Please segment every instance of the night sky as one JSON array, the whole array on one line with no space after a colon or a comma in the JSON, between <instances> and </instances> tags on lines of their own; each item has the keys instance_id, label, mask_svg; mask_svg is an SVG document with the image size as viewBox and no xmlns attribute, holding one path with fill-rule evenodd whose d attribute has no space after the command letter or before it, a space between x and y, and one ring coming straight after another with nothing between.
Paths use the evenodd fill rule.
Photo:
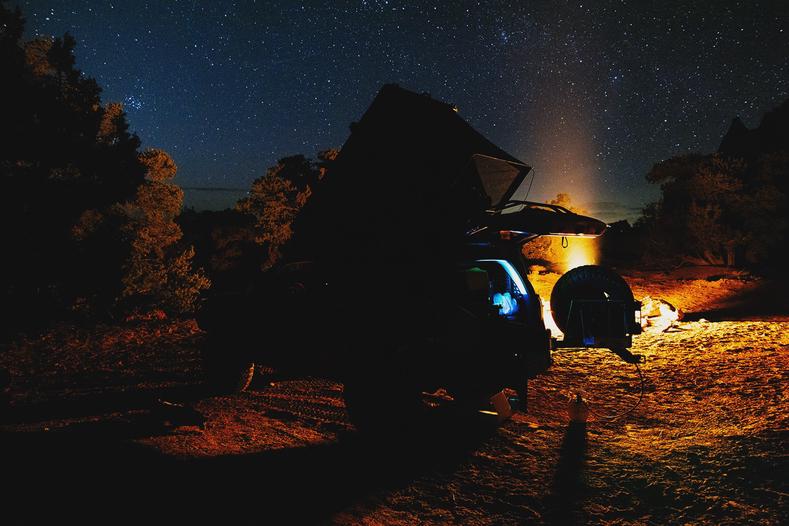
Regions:
<instances>
[{"instance_id":1,"label":"night sky","mask_svg":"<svg viewBox=\"0 0 789 526\"><path fill-rule=\"evenodd\" d=\"M147 146L164 148L180 166L177 182L186 187L246 188L280 157L341 146L348 134L348 125L359 118L382 84L392 82L458 105L460 114L491 140L536 169L536 176L530 199L544 200L563 190L604 220L633 216L634 209L657 197L658 190L643 180L652 163L688 151L713 152L734 116L740 116L748 127L757 125L762 114L789 97L789 2L544 1L416 3L403 1L307 2L283 1L113 1L44 0L18 2L28 21L28 35L72 33L78 39L77 66L101 83L104 101L124 101L132 127ZM217 208L233 203L239 193L187 191L188 204Z\"/></svg>"}]
</instances>

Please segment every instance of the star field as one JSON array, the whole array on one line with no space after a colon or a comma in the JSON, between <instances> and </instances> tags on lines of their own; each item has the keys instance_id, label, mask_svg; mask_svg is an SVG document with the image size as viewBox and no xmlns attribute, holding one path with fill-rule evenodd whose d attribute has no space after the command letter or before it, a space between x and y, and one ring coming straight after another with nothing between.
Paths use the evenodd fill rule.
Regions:
<instances>
[{"instance_id":1,"label":"star field","mask_svg":"<svg viewBox=\"0 0 789 526\"><path fill-rule=\"evenodd\" d=\"M544 200L563 190L605 220L633 216L634 209L658 195L643 179L653 162L689 151L714 151L735 115L749 126L756 126L762 114L789 97L789 2L747 1L676 2L588 1L437 2L375 1L336 2L250 1L24 1L18 2L28 21L28 35L72 33L78 39L77 66L101 83L104 101L121 101L144 145L165 148L179 164L178 182L187 187L245 188L279 157L340 146L348 135L348 124L359 118L382 84L392 82L458 105L462 116L494 142L536 169L530 199ZM209 206L228 206L238 195L215 193Z\"/></svg>"}]
</instances>

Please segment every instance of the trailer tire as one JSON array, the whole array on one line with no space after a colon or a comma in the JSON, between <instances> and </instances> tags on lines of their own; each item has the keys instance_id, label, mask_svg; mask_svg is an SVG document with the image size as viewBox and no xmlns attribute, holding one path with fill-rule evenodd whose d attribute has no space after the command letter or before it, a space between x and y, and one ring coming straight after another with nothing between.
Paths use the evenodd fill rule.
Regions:
<instances>
[{"instance_id":1,"label":"trailer tire","mask_svg":"<svg viewBox=\"0 0 789 526\"><path fill-rule=\"evenodd\" d=\"M345 373L343 394L349 418L359 432L376 434L400 432L413 428L424 414L425 408L422 397L422 391L413 379L409 371L409 362L403 356L391 355L386 358L362 360Z\"/></svg>"},{"instance_id":2,"label":"trailer tire","mask_svg":"<svg viewBox=\"0 0 789 526\"><path fill-rule=\"evenodd\" d=\"M565 333L573 300L603 300L608 299L616 301L634 302L633 295L628 285L621 276L607 268L595 265L588 265L575 268L566 273L556 282L551 293L550 303L552 315L555 323Z\"/></svg>"}]
</instances>

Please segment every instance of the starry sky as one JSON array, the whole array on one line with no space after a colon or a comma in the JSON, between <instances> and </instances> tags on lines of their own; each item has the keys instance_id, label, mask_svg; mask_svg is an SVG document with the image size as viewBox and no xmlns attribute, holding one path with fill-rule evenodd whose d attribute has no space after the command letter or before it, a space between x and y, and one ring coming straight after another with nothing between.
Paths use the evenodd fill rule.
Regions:
<instances>
[{"instance_id":1,"label":"starry sky","mask_svg":"<svg viewBox=\"0 0 789 526\"><path fill-rule=\"evenodd\" d=\"M168 150L180 167L176 182L187 188L244 189L280 157L341 146L348 135L348 125L360 117L382 84L391 82L457 105L462 116L495 143L536 169L530 200L545 200L563 191L600 219L633 218L644 203L657 199L658 189L644 182L645 174L656 161L690 151L713 152L735 115L753 128L764 113L789 97L789 1L761 1L465 1L425 2L390 0L304 2L286 1L144 1L22 0L17 2L26 17L28 36L73 34L78 40L77 66L101 83L104 101L123 101L133 129L147 146ZM186 190L187 203L202 209L230 206L243 192Z\"/></svg>"}]
</instances>

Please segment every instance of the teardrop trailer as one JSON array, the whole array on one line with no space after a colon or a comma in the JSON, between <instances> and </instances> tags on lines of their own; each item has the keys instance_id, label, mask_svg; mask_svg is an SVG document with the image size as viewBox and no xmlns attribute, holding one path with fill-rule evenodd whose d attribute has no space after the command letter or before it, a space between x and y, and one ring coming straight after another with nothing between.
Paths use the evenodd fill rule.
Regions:
<instances>
[{"instance_id":1,"label":"teardrop trailer","mask_svg":"<svg viewBox=\"0 0 789 526\"><path fill-rule=\"evenodd\" d=\"M348 415L359 430L412 421L426 410L422 395L443 388L461 407L480 407L507 387L516 390L525 409L527 380L548 369L555 347L608 347L631 363L640 359L627 351L639 330L639 306L623 279L603 266L582 266L562 275L551 293L551 311L565 338L557 341L546 327L539 298L529 281L521 246L540 236L601 236L607 225L558 206L529 202L515 198L531 168L494 145L466 123L452 106L393 85L385 85L358 123L351 125L351 133L327 175L298 217L290 260L263 274L248 293L210 296L197 316L200 327L206 331L205 362L209 383L218 391L244 390L249 384L257 362L290 374L334 378L342 382Z\"/></svg>"}]
</instances>

